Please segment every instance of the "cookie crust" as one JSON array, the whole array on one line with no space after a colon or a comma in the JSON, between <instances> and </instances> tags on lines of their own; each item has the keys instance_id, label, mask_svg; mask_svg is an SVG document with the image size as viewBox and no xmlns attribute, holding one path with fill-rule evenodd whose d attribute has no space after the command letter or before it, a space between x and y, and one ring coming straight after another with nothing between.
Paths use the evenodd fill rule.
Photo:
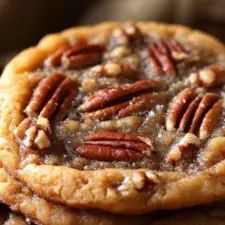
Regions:
<instances>
[{"instance_id":1,"label":"cookie crust","mask_svg":"<svg viewBox=\"0 0 225 225\"><path fill-rule=\"evenodd\" d=\"M13 211L18 212L27 217L29 217L29 221L35 222L36 224L57 225L57 224L64 225L95 225L99 224L106 225L143 225L147 223L150 223L154 225L169 224L185 225L191 222L195 225L222 225L224 221L224 215L220 213L224 211L224 205L223 203L207 207L187 209L186 210L171 212L165 215L165 212L154 214L138 216L120 216L107 213L89 210L72 210L66 207L54 204L43 199L34 194L27 188L17 181L13 180L2 167L0 170L0 196L1 202L3 202L10 207ZM24 217L18 215L11 212L6 221L5 220L6 215L1 215L5 225L16 224L20 225L27 224Z\"/></svg>"}]
</instances>

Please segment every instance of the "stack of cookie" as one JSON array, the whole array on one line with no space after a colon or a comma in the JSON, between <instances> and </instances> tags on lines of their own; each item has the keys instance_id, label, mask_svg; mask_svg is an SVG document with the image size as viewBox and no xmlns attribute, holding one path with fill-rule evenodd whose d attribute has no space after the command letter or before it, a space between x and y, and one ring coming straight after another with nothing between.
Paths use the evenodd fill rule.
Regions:
<instances>
[{"instance_id":1,"label":"stack of cookie","mask_svg":"<svg viewBox=\"0 0 225 225\"><path fill-rule=\"evenodd\" d=\"M0 200L15 212L20 213L22 218L11 216L10 219L26 223L64 225L121 224L125 225L152 224L191 224L224 224L223 203L205 208L202 206L225 200L224 182L225 178L225 139L224 118L225 48L223 44L208 35L184 27L153 23L131 22L128 23L106 23L91 27L72 28L61 33L50 35L42 39L37 46L27 49L14 58L4 69L0 82L0 159L1 163L0 176ZM201 205L201 207L184 210L180 209Z\"/></svg>"}]
</instances>

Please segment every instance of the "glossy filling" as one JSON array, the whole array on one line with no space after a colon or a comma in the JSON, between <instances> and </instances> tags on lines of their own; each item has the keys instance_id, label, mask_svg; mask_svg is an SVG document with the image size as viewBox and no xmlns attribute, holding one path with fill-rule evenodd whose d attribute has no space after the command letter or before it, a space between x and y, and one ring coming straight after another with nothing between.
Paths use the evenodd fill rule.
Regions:
<instances>
[{"instance_id":1,"label":"glossy filling","mask_svg":"<svg viewBox=\"0 0 225 225\"><path fill-rule=\"evenodd\" d=\"M33 162L43 164L63 165L84 170L91 170L105 168L147 168L157 170L171 170L193 172L204 169L213 165L223 159L225 152L222 147L225 143L224 131L224 111L223 107L225 74L222 63L218 61L218 57L208 50L194 46L182 39L151 36L151 32L147 34L142 34L135 24L127 24L113 31L107 43L96 45L92 45L84 42L57 50L47 58L38 72L44 75L43 79L38 83L24 112L24 119L15 131L15 135L20 146L22 164Z\"/></svg>"}]
</instances>

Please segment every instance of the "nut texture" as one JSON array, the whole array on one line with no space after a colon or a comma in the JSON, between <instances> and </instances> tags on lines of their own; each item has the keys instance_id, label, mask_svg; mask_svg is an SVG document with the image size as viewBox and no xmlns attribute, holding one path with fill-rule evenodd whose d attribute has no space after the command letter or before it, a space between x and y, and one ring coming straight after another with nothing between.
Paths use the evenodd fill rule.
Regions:
<instances>
[{"instance_id":1,"label":"nut texture","mask_svg":"<svg viewBox=\"0 0 225 225\"><path fill-rule=\"evenodd\" d=\"M73 80L61 74L53 73L47 77L42 80L38 85L33 94L26 108L25 107L25 112L29 117L24 119L15 130L14 134L18 139L20 143L29 148L33 148L44 149L50 147L50 143L49 136L51 132L50 120L57 122L63 120L67 113L68 109L69 109L76 94L76 84L75 80Z\"/></svg>"},{"instance_id":2,"label":"nut texture","mask_svg":"<svg viewBox=\"0 0 225 225\"><path fill-rule=\"evenodd\" d=\"M60 49L48 57L45 62L45 66L50 67L54 67L61 66L65 68L66 69L78 69L94 65L100 62L102 57L103 47L98 45L89 45L85 43L78 43L77 45L69 47L65 47Z\"/></svg>"},{"instance_id":3,"label":"nut texture","mask_svg":"<svg viewBox=\"0 0 225 225\"><path fill-rule=\"evenodd\" d=\"M176 62L183 60L188 57L187 53L181 45L181 44L176 41L172 39L170 40L171 39L167 40L161 40L150 44L148 54L148 59L150 66L150 68L153 73L153 74L160 75L167 74L165 75L175 76L176 74Z\"/></svg>"},{"instance_id":4,"label":"nut texture","mask_svg":"<svg viewBox=\"0 0 225 225\"><path fill-rule=\"evenodd\" d=\"M83 112L85 117L88 117L100 119L109 119L116 115L123 117L128 116L140 110L144 110L149 105L147 101L152 102L156 100L165 99L161 97L166 93L155 93L143 94L143 93L156 90L162 88L163 82L157 81L146 80L142 80L136 82L132 84L127 84L117 87L107 88L91 95L86 98L84 102L80 107L80 111Z\"/></svg>"},{"instance_id":5,"label":"nut texture","mask_svg":"<svg viewBox=\"0 0 225 225\"><path fill-rule=\"evenodd\" d=\"M92 135L87 136L85 139L86 142L76 148L76 152L83 157L90 159L100 160L105 161L135 161L140 159L147 155L149 155L152 148L152 144L150 139L145 137L145 138L134 135L129 134L125 134L114 132L99 132Z\"/></svg>"},{"instance_id":6,"label":"nut texture","mask_svg":"<svg viewBox=\"0 0 225 225\"><path fill-rule=\"evenodd\" d=\"M114 30L112 34L111 40L111 44L115 46L125 45L129 45L135 42L136 41L142 41L142 37L141 33L139 29L134 23L130 22L125 24L121 27Z\"/></svg>"},{"instance_id":7,"label":"nut texture","mask_svg":"<svg viewBox=\"0 0 225 225\"><path fill-rule=\"evenodd\" d=\"M218 99L220 98L218 94L212 93L207 93L202 96L196 94L194 90L190 88L186 88L177 95L173 100L168 111L168 115L166 119L166 126L167 130L172 131L178 129L184 132L189 132L198 135L202 139L206 139L210 134L216 125L221 113L222 109L222 101Z\"/></svg>"},{"instance_id":8,"label":"nut texture","mask_svg":"<svg viewBox=\"0 0 225 225\"><path fill-rule=\"evenodd\" d=\"M225 84L225 70L222 66L218 65L211 65L207 67L202 69L196 73L192 73L190 76L189 80L192 84L205 87L206 88L210 88L222 86Z\"/></svg>"},{"instance_id":9,"label":"nut texture","mask_svg":"<svg viewBox=\"0 0 225 225\"><path fill-rule=\"evenodd\" d=\"M123 62L109 62L103 65L98 65L92 68L90 72L91 76L102 77L120 77L118 76L127 77L133 77L137 75L137 69L132 67L132 66L127 63Z\"/></svg>"},{"instance_id":10,"label":"nut texture","mask_svg":"<svg viewBox=\"0 0 225 225\"><path fill-rule=\"evenodd\" d=\"M181 160L186 151L190 151L194 149L199 149L201 145L201 142L199 138L193 134L189 133L187 133L180 141L179 143L175 145L175 147L170 150L166 157L166 161L172 162L176 162Z\"/></svg>"}]
</instances>

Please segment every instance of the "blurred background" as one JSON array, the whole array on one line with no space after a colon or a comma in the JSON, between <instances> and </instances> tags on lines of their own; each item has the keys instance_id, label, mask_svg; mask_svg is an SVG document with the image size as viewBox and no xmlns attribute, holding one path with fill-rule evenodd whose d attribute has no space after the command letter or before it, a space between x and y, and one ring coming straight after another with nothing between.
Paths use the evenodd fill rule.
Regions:
<instances>
[{"instance_id":1,"label":"blurred background","mask_svg":"<svg viewBox=\"0 0 225 225\"><path fill-rule=\"evenodd\" d=\"M45 34L59 31L68 27L80 24L91 24L107 20L126 20L130 19L143 20L150 20L184 24L196 28L209 32L225 42L225 0L0 0L0 25L1 29L0 48L0 71L6 62L17 52L24 48L34 44Z\"/></svg>"}]
</instances>

